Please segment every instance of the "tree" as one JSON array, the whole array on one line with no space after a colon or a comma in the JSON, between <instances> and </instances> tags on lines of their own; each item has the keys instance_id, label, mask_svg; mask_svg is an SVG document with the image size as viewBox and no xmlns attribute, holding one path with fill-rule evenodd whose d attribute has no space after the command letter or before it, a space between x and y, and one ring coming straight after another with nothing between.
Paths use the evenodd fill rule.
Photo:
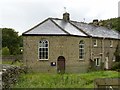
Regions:
<instances>
[{"instance_id":1,"label":"tree","mask_svg":"<svg viewBox=\"0 0 120 90\"><path fill-rule=\"evenodd\" d=\"M119 32L120 34L120 17L118 17L118 25L117 29Z\"/></svg>"},{"instance_id":2,"label":"tree","mask_svg":"<svg viewBox=\"0 0 120 90\"><path fill-rule=\"evenodd\" d=\"M8 47L4 47L3 49L2 47L2 55L10 55L10 53Z\"/></svg>"},{"instance_id":3,"label":"tree","mask_svg":"<svg viewBox=\"0 0 120 90\"><path fill-rule=\"evenodd\" d=\"M116 50L114 54L116 58L116 62L120 62L120 44L118 44L116 48Z\"/></svg>"},{"instance_id":4,"label":"tree","mask_svg":"<svg viewBox=\"0 0 120 90\"><path fill-rule=\"evenodd\" d=\"M23 47L23 38L21 34L19 37L19 42L20 40L19 45L21 47Z\"/></svg>"},{"instance_id":5,"label":"tree","mask_svg":"<svg viewBox=\"0 0 120 90\"><path fill-rule=\"evenodd\" d=\"M2 47L8 47L9 50L11 55L14 55L18 53L19 45L19 43L20 39L19 41L18 31L17 33L14 29L8 28L2 28Z\"/></svg>"}]
</instances>

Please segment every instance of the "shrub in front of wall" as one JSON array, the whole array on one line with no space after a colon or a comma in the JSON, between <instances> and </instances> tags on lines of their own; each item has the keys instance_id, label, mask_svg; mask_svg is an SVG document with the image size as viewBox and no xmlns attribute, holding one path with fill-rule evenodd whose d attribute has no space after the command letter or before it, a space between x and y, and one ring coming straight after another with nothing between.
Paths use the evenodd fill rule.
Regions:
<instances>
[{"instance_id":1,"label":"shrub in front of wall","mask_svg":"<svg viewBox=\"0 0 120 90\"><path fill-rule=\"evenodd\" d=\"M2 50L2 55L10 55L10 52L8 47L3 47Z\"/></svg>"},{"instance_id":2,"label":"shrub in front of wall","mask_svg":"<svg viewBox=\"0 0 120 90\"><path fill-rule=\"evenodd\" d=\"M118 70L119 69L120 71L120 62L115 62L112 67L112 70Z\"/></svg>"}]
</instances>

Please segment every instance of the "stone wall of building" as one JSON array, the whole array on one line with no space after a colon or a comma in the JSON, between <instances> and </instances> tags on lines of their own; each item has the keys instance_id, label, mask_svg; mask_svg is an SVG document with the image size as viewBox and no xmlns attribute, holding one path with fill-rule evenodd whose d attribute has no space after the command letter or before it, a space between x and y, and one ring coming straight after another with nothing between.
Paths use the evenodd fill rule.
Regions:
<instances>
[{"instance_id":1,"label":"stone wall of building","mask_svg":"<svg viewBox=\"0 0 120 90\"><path fill-rule=\"evenodd\" d=\"M52 62L56 62L57 64L57 60L59 56L64 56L65 58L65 65L66 71L67 73L76 72L76 73L79 72L86 72L89 65L89 38L78 37L64 36L24 36L24 60L27 66L29 66L29 69L30 67L32 71L47 72L57 72L57 66L51 66L50 63ZM50 41L49 42L49 60L39 60L38 57L38 44L40 40L44 40L42 39ZM85 42L85 56L84 60L79 60L79 44L80 40L84 40Z\"/></svg>"},{"instance_id":2,"label":"stone wall of building","mask_svg":"<svg viewBox=\"0 0 120 90\"><path fill-rule=\"evenodd\" d=\"M102 64L103 62L105 65L106 58L108 58L108 68L111 69L113 62L114 64L115 59L115 55L114 55L116 48L118 44L118 40L110 39L102 39L98 38L100 39L96 38L92 38L91 46L90 49L91 47L91 52L92 56L91 59L94 60L94 58L100 58ZM97 39L97 46L94 46L93 44L93 40L94 40ZM110 44L111 40L113 44L112 45L111 47Z\"/></svg>"},{"instance_id":3,"label":"stone wall of building","mask_svg":"<svg viewBox=\"0 0 120 90\"><path fill-rule=\"evenodd\" d=\"M24 53L23 57L24 59L24 63L29 67L31 71L44 72L57 73L57 63L56 65L56 66L51 66L51 62L55 62L56 63L59 56L64 56L65 58L65 72L68 73L80 73L87 72L89 67L90 59L94 60L94 58L98 57L102 60L100 61L103 62L105 61L105 56L106 58L108 54L109 62L109 67L113 66L112 65L114 54L116 47L118 42L116 40L112 40L113 42L113 47L110 47L110 41L109 39L105 39L91 38L80 37L74 36L24 36L24 41L23 39L24 45ZM47 60L39 60L38 57L38 45L40 40L48 40L49 42L49 59ZM84 60L79 60L79 44L80 40L84 40L85 42L85 56ZM97 39L97 42L98 46L96 47L93 46L93 39Z\"/></svg>"}]
</instances>

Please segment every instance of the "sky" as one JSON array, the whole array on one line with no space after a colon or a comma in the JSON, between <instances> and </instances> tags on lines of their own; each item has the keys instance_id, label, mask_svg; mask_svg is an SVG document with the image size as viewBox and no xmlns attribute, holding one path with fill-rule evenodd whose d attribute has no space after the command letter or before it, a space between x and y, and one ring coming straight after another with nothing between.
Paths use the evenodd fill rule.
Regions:
<instances>
[{"instance_id":1,"label":"sky","mask_svg":"<svg viewBox=\"0 0 120 90\"><path fill-rule=\"evenodd\" d=\"M61 18L62 20L62 16L64 12L68 12L70 15L70 19L76 21L83 22L83 21L88 23L93 21L93 19L103 20L113 18L118 17L118 3L120 0L0 0L0 28L12 28L16 31L19 32L19 35L28 30L39 23L46 19L50 17L55 18Z\"/></svg>"}]
</instances>

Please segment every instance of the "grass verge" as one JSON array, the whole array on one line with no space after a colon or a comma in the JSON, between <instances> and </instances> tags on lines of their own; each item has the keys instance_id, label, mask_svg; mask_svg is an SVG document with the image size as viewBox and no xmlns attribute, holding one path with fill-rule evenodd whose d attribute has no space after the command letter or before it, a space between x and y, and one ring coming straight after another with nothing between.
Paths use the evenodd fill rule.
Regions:
<instances>
[{"instance_id":1,"label":"grass verge","mask_svg":"<svg viewBox=\"0 0 120 90\"><path fill-rule=\"evenodd\" d=\"M49 74L43 73L45 74L39 73L33 73L25 74L21 75L18 81L13 87L14 88L94 88L94 79L99 78L117 78L119 77L120 79L120 76L117 74L120 74L120 73L119 73L115 71L95 71L97 72L93 72L82 74L62 74L64 75L58 74Z\"/></svg>"}]
</instances>

